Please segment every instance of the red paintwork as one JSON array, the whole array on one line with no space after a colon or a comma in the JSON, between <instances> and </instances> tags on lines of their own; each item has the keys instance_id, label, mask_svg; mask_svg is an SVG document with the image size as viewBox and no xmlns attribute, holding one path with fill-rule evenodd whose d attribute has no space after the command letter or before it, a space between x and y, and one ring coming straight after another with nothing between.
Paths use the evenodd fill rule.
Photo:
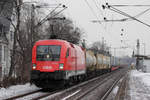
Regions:
<instances>
[{"instance_id":1,"label":"red paintwork","mask_svg":"<svg viewBox=\"0 0 150 100\"><path fill-rule=\"evenodd\" d=\"M110 69L113 71L119 68L119 66L114 66Z\"/></svg>"},{"instance_id":2,"label":"red paintwork","mask_svg":"<svg viewBox=\"0 0 150 100\"><path fill-rule=\"evenodd\" d=\"M85 51L80 47L76 45L72 44L69 43L69 42L62 40L39 40L41 41L37 41L34 46L32 52L32 64L36 64L37 68L34 70L40 70L42 72L53 72L61 69L59 69L59 64L64 64L64 68L63 70L73 71L78 70L84 70L86 69L85 64ZM60 61L36 61L36 47L40 45L57 45L61 46ZM43 69L43 66L51 66L51 69ZM68 47L69 49L69 57L66 58L66 54Z\"/></svg>"}]
</instances>

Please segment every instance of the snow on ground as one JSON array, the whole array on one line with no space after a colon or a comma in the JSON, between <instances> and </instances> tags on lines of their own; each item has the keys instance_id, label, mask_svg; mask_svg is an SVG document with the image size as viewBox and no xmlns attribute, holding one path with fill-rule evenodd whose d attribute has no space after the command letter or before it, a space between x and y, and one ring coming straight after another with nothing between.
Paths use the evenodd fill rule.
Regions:
<instances>
[{"instance_id":1,"label":"snow on ground","mask_svg":"<svg viewBox=\"0 0 150 100\"><path fill-rule=\"evenodd\" d=\"M113 91L113 95L114 93L116 95L119 89L119 87L117 86L113 89L112 93Z\"/></svg>"},{"instance_id":2,"label":"snow on ground","mask_svg":"<svg viewBox=\"0 0 150 100\"><path fill-rule=\"evenodd\" d=\"M150 73L145 73L134 70L133 69L130 73L129 84L129 89L127 90L127 94L129 95L131 100L150 100Z\"/></svg>"},{"instance_id":3,"label":"snow on ground","mask_svg":"<svg viewBox=\"0 0 150 100\"><path fill-rule=\"evenodd\" d=\"M31 85L28 83L24 85L18 85L12 86L8 88L0 88L0 100L8 98L14 96L26 93L40 89L36 87L37 86Z\"/></svg>"}]
</instances>

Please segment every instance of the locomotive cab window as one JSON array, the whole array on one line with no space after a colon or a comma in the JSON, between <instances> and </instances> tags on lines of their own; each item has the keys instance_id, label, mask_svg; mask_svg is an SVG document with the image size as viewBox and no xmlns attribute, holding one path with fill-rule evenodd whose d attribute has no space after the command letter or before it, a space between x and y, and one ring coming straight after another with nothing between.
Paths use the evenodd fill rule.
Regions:
<instances>
[{"instance_id":1,"label":"locomotive cab window","mask_svg":"<svg viewBox=\"0 0 150 100\"><path fill-rule=\"evenodd\" d=\"M60 56L61 46L55 45L40 45L42 46L37 46L37 56L36 57L37 61L59 61L60 60Z\"/></svg>"},{"instance_id":2,"label":"locomotive cab window","mask_svg":"<svg viewBox=\"0 0 150 100\"><path fill-rule=\"evenodd\" d=\"M66 58L69 57L69 49L68 47L66 54Z\"/></svg>"}]
</instances>

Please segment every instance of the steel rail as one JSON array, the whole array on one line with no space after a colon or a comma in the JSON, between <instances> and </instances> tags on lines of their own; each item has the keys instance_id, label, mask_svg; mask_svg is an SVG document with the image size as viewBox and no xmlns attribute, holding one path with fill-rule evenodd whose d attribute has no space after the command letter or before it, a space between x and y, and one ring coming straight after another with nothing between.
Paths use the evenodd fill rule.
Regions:
<instances>
[{"instance_id":1,"label":"steel rail","mask_svg":"<svg viewBox=\"0 0 150 100\"><path fill-rule=\"evenodd\" d=\"M42 89L34 91L28 93L20 94L20 95L8 98L4 99L7 100L12 100L23 97L36 93L40 92Z\"/></svg>"},{"instance_id":2,"label":"steel rail","mask_svg":"<svg viewBox=\"0 0 150 100\"><path fill-rule=\"evenodd\" d=\"M99 84L96 85L94 87L88 90L89 90L77 97L76 100L82 100L82 98L83 98L94 90L98 87L104 83L108 80L108 77L111 78L111 77L109 77L109 76L111 76L112 74L109 75L109 76L108 76L104 79ZM105 100L105 97L107 97L108 94L110 93L114 86L117 84L114 84L112 85L110 90L108 90L109 92L107 93L107 96L106 93L104 95L106 95L105 97L103 96L102 99L99 100ZM120 78L115 83L117 83L122 77L125 73L120 76ZM103 98L104 98L104 99Z\"/></svg>"},{"instance_id":3,"label":"steel rail","mask_svg":"<svg viewBox=\"0 0 150 100\"><path fill-rule=\"evenodd\" d=\"M120 76L118 80L116 80L108 90L107 92L106 90L106 92L101 99L102 100L106 100L106 99L114 88L119 82L122 78L125 78L125 76L121 75L123 76Z\"/></svg>"},{"instance_id":4,"label":"steel rail","mask_svg":"<svg viewBox=\"0 0 150 100\"><path fill-rule=\"evenodd\" d=\"M110 74L98 84L96 85L92 88L87 91L78 97L77 98L76 100L80 100L87 95L92 91L94 90L101 85L105 83L108 79L106 79L110 76L112 75ZM112 77L110 77L110 78L111 78Z\"/></svg>"},{"instance_id":5,"label":"steel rail","mask_svg":"<svg viewBox=\"0 0 150 100\"><path fill-rule=\"evenodd\" d=\"M60 90L57 90L43 95L32 99L30 100L37 100L42 99L46 97L50 96L54 94L62 91L64 89Z\"/></svg>"},{"instance_id":6,"label":"steel rail","mask_svg":"<svg viewBox=\"0 0 150 100\"><path fill-rule=\"evenodd\" d=\"M104 74L93 79L91 79L87 81L81 83L77 85L75 85L63 91L58 91L63 93L60 94L55 96L58 96L70 91L75 90L78 88L82 87L93 82L97 80L102 79L105 77L111 76L111 73L115 73L113 72L105 74ZM32 100L43 99L46 97L53 95L54 93L53 94L49 93L51 94L46 94L37 98L32 99ZM54 98L54 99L58 100L55 98ZM59 92L54 92L57 93ZM53 100L53 99L52 98L52 100Z\"/></svg>"}]
</instances>

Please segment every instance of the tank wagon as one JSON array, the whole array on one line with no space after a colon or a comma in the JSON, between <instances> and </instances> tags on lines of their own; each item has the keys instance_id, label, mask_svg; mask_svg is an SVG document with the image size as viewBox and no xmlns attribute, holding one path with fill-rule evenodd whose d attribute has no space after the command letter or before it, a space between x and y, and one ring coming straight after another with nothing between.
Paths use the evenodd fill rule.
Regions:
<instances>
[{"instance_id":1,"label":"tank wagon","mask_svg":"<svg viewBox=\"0 0 150 100\"><path fill-rule=\"evenodd\" d=\"M81 81L89 77L94 77L97 75L103 74L111 71L111 58L112 57L97 53L96 53L90 50L85 50L85 49L81 47L68 42L63 40L41 40L36 42L32 50L32 64L31 79L31 83L32 83L39 87L46 88L52 88L59 85L60 86L64 86L64 84L68 84L71 82Z\"/></svg>"}]
</instances>

